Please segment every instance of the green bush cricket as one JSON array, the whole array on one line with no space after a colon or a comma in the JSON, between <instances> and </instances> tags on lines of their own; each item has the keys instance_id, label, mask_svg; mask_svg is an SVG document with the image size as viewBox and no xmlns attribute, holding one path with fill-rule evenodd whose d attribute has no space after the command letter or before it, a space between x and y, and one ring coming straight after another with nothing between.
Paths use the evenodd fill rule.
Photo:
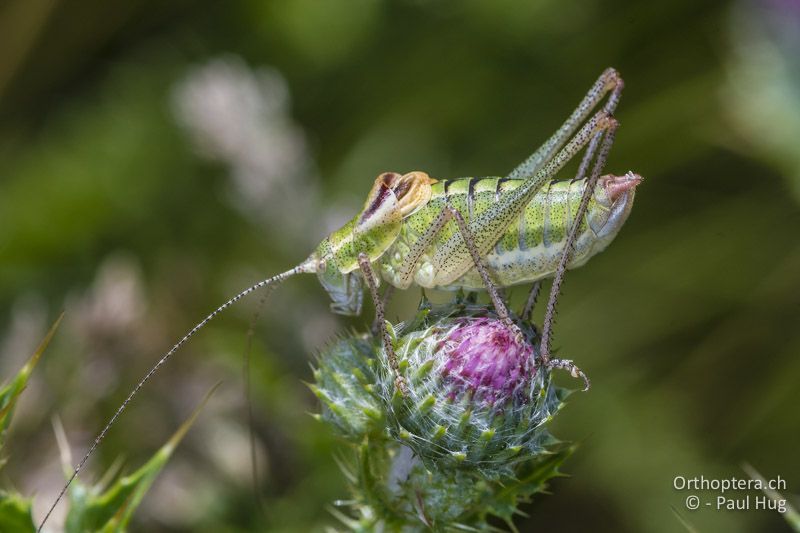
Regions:
<instances>
[{"instance_id":1,"label":"green bush cricket","mask_svg":"<svg viewBox=\"0 0 800 533\"><path fill-rule=\"evenodd\" d=\"M257 289L272 287L299 273L315 273L332 300L331 309L338 314L360 315L364 281L367 285L375 306L376 320L390 364L397 374L397 361L384 317L384 305L389 293L382 298L377 291L381 278L391 287L405 289L414 284L424 288L487 290L499 317L518 333L496 288L537 281L529 299L528 312L539 290L538 280L554 276L541 336L541 363L547 366L568 369L573 376L587 378L571 361L550 359L550 337L557 298L566 269L580 266L612 241L630 213L639 176L630 172L623 176L601 175L619 123L612 116L620 98L624 83L615 69L606 69L562 126L536 151L505 177L467 178L439 181L420 171L403 174L388 172L377 176L362 211L341 228L325 238L310 257L292 269L252 285L217 308L180 339L137 384L93 442L39 526L39 531L101 440L143 385L185 342L221 312ZM575 179L563 182L553 181L565 164L585 149ZM406 384L398 376L394 382L402 394ZM589 117L605 98L604 107Z\"/></svg>"}]
</instances>

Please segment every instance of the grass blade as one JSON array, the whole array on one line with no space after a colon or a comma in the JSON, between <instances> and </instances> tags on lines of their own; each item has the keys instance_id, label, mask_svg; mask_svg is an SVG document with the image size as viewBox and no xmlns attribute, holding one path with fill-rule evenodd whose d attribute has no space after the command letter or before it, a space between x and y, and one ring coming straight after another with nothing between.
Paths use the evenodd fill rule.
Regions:
<instances>
[{"instance_id":1,"label":"grass blade","mask_svg":"<svg viewBox=\"0 0 800 533\"><path fill-rule=\"evenodd\" d=\"M216 384L206 395L190 416L161 448L144 465L134 472L120 478L105 490L100 486L88 488L79 483L73 484L70 490L70 500L71 504L66 524L66 533L92 531L100 531L108 533L125 531L133 514L156 478L168 461L172 454L212 395L220 384Z\"/></svg>"},{"instance_id":2,"label":"grass blade","mask_svg":"<svg viewBox=\"0 0 800 533\"><path fill-rule=\"evenodd\" d=\"M3 445L6 431L10 424L16 402L24 389L33 370L52 339L64 315L63 312L52 326L31 357L14 378L0 388L0 449Z\"/></svg>"}]
</instances>

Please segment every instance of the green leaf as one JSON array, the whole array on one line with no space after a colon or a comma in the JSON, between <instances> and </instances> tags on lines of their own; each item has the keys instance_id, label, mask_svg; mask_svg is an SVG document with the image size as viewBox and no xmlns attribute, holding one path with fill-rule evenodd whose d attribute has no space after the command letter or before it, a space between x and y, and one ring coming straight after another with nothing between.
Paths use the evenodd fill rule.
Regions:
<instances>
[{"instance_id":1,"label":"green leaf","mask_svg":"<svg viewBox=\"0 0 800 533\"><path fill-rule=\"evenodd\" d=\"M22 497L18 494L0 491L0 531L5 532L27 533L36 531L31 512L31 501Z\"/></svg>"},{"instance_id":2,"label":"green leaf","mask_svg":"<svg viewBox=\"0 0 800 533\"><path fill-rule=\"evenodd\" d=\"M760 473L753 467L750 464L746 463L742 465L743 470L754 480L760 481L762 487L762 492L774 502L783 502L785 506L785 511L781 513L788 525L796 532L800 532L800 514L779 491L770 489L768 483Z\"/></svg>"},{"instance_id":3,"label":"green leaf","mask_svg":"<svg viewBox=\"0 0 800 533\"><path fill-rule=\"evenodd\" d=\"M503 519L509 527L513 528L513 517L518 511L519 502L529 501L534 494L546 491L548 481L553 478L562 476L558 467L574 452L577 446L563 443L540 457L518 466L517 480L509 480L504 483L504 488L494 491L485 502L485 508L478 513L484 521L487 512Z\"/></svg>"},{"instance_id":4,"label":"green leaf","mask_svg":"<svg viewBox=\"0 0 800 533\"><path fill-rule=\"evenodd\" d=\"M671 511L672 509L673 514L685 529L689 533L700 533L689 520L680 514L677 509L673 506L671 506Z\"/></svg>"},{"instance_id":5,"label":"green leaf","mask_svg":"<svg viewBox=\"0 0 800 533\"><path fill-rule=\"evenodd\" d=\"M4 384L0 390L0 448L3 447L6 431L9 427L15 406L19 396L25 388L32 372L38 361L52 339L64 315L62 313L52 326L32 356L15 377L8 383Z\"/></svg>"},{"instance_id":6,"label":"green leaf","mask_svg":"<svg viewBox=\"0 0 800 533\"><path fill-rule=\"evenodd\" d=\"M101 531L107 533L125 531L134 512L158 475L219 384L216 384L206 395L201 403L166 443L151 459L135 472L119 479L106 489L101 485L87 487L80 483L73 483L70 492L70 509L67 517L65 529L67 533L79 533Z\"/></svg>"}]
</instances>

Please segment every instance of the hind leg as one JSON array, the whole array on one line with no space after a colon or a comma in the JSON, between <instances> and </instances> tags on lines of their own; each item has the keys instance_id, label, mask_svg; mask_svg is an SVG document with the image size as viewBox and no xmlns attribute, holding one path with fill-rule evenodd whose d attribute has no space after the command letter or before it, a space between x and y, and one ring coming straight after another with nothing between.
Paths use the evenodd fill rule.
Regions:
<instances>
[{"instance_id":1,"label":"hind leg","mask_svg":"<svg viewBox=\"0 0 800 533\"><path fill-rule=\"evenodd\" d=\"M527 299L524 307L520 316L521 320L526 322L530 320L535 306L537 302L539 295L541 291L541 280L537 280L532 286Z\"/></svg>"},{"instance_id":2,"label":"hind leg","mask_svg":"<svg viewBox=\"0 0 800 533\"><path fill-rule=\"evenodd\" d=\"M614 123L606 130L597 132L592 140L585 156L580 165L578 178L582 177L598 145L600 146L586 189L576 214L575 221L570 229L564 249L554 276L543 323L540 352L542 363L548 367L566 369L575 377L580 377L584 380L585 386L584 390L589 390L590 382L584 373L569 360L551 359L552 328L556 311L556 306L570 258L581 222L587 210L591 193L604 167L614 141L618 124ZM613 109L619 100L622 87L620 84L613 92L607 103L607 108Z\"/></svg>"},{"instance_id":3,"label":"hind leg","mask_svg":"<svg viewBox=\"0 0 800 533\"><path fill-rule=\"evenodd\" d=\"M613 114L619 100L625 82L614 68L607 68L599 77L573 112L554 134L529 157L507 175L512 178L530 178L565 144L581 124L605 97L611 91L609 98L604 106L604 110L609 114Z\"/></svg>"}]
</instances>

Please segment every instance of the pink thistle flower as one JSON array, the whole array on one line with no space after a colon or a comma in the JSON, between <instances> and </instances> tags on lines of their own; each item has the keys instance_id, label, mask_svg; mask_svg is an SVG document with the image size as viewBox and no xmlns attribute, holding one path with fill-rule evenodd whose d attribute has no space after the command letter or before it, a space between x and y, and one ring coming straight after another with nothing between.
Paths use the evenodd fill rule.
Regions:
<instances>
[{"instance_id":1,"label":"pink thistle flower","mask_svg":"<svg viewBox=\"0 0 800 533\"><path fill-rule=\"evenodd\" d=\"M461 394L470 393L475 400L487 402L492 405L504 403L533 378L535 372L534 351L532 346L526 342L518 342L514 334L502 321L492 318L482 317L459 319L439 348L437 356L444 360L440 370L445 383L452 387L449 396L452 400Z\"/></svg>"}]
</instances>

